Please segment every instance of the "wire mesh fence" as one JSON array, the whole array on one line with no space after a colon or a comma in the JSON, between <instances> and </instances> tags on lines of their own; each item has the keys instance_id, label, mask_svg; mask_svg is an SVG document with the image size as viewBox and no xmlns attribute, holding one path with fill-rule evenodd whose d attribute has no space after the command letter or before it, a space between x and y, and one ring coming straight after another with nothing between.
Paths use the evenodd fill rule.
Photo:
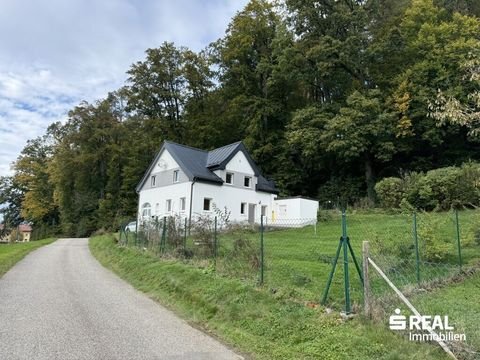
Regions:
<instances>
[{"instance_id":1,"label":"wire mesh fence","mask_svg":"<svg viewBox=\"0 0 480 360\"><path fill-rule=\"evenodd\" d=\"M441 327L433 328L433 332L445 345L448 350L457 359L471 360L480 358L480 331L478 326L479 314L475 307L475 295L479 290L478 285L467 284L469 277L475 274L475 267L470 267L459 273L458 268L450 268L432 281L424 281L419 285L414 281L398 276L398 272L391 272L389 266L384 264L383 268L377 265L382 271L386 277L407 299L414 307L418 313L412 311L379 273L374 270L368 271L369 292L368 303L363 308L368 310L368 317L378 324L383 324L386 331L392 331L391 316L401 315L408 319L412 316L426 316L431 325L436 316L444 319L448 315L448 324L451 329ZM435 342L436 340L424 325L411 326L411 319L403 330L394 332L412 341ZM370 257L375 263L380 263L383 259L376 260Z\"/></svg>"},{"instance_id":2,"label":"wire mesh fence","mask_svg":"<svg viewBox=\"0 0 480 360\"><path fill-rule=\"evenodd\" d=\"M126 225L120 230L119 243L123 246L137 247L165 259L174 259L182 261L187 264L201 268L207 271L214 271L221 275L230 276L254 283L259 283L261 261L260 254L259 226L247 224L230 224L220 217L199 216L191 220L187 218L178 216L172 216L140 222L136 228L135 232L125 230Z\"/></svg>"},{"instance_id":3,"label":"wire mesh fence","mask_svg":"<svg viewBox=\"0 0 480 360\"><path fill-rule=\"evenodd\" d=\"M430 292L445 285L460 282L467 276L480 258L480 211L471 210L436 213L411 212L388 214L381 212L351 212L343 214L338 210L320 211L318 219L272 219L264 217L259 224L232 223L220 216L198 216L194 219L176 216L125 223L120 230L119 244L148 252L165 260L181 261L190 266L255 285L260 285L279 299L287 299L317 307L321 301L330 308L351 313L360 313L364 305L364 295L362 265L362 243L368 240L370 256L401 291L419 305L419 311L432 311ZM390 316L397 309L408 311L386 282L374 272L369 278L372 320L387 324ZM456 324L470 334L466 339L479 338L478 330L472 330L472 319L462 319L468 316L457 313ZM474 349L480 349L480 344L467 342L467 346L458 347L457 351L467 360Z\"/></svg>"},{"instance_id":4,"label":"wire mesh fence","mask_svg":"<svg viewBox=\"0 0 480 360\"><path fill-rule=\"evenodd\" d=\"M273 221L265 218L265 225L259 229L263 241L263 251L264 257L262 283L279 297L286 297L317 304L324 285L324 273L330 266L335 250L329 251L328 247L331 239L327 239L329 235L326 228L319 227L316 219L277 219Z\"/></svg>"},{"instance_id":5,"label":"wire mesh fence","mask_svg":"<svg viewBox=\"0 0 480 360\"><path fill-rule=\"evenodd\" d=\"M395 220L381 227L382 234L378 235L378 228L371 222L362 221L361 217L356 219L358 228L355 232L362 240L369 242L369 255L387 277L414 305L420 314L428 316L449 316L456 333L466 335L459 340L446 338L445 344L458 359L480 359L480 332L477 325L479 318L470 299L476 294L475 285L462 284L477 271L480 249L476 240L479 223L479 213L475 211L454 211L442 213L427 213L397 214ZM388 325L390 317L400 311L402 315L408 317L414 314L377 272L373 271L369 273L369 314L373 320ZM425 331L414 331L407 329L400 334L415 339L416 334L430 335ZM400 232L399 228L410 230ZM463 300L465 307L460 308ZM440 334L449 335L445 331Z\"/></svg>"},{"instance_id":6,"label":"wire mesh fence","mask_svg":"<svg viewBox=\"0 0 480 360\"><path fill-rule=\"evenodd\" d=\"M461 272L465 256L468 262L475 257L474 252L479 250L469 238L473 238L473 225L477 212L464 212L460 213L455 211L447 213L426 213L398 214L392 217L387 221L384 215L380 215L378 220L371 218L366 218L361 215L352 217L349 223L351 236L360 242L369 241L371 255L394 283L399 286L424 287L455 275ZM464 217L464 223L468 231L462 228L460 216Z\"/></svg>"}]
</instances>

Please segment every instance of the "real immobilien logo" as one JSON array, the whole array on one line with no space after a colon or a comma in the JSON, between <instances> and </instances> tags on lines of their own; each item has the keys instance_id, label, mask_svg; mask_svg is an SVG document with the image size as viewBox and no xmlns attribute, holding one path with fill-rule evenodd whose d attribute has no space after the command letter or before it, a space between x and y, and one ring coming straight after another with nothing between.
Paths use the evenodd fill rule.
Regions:
<instances>
[{"instance_id":1,"label":"real immobilien logo","mask_svg":"<svg viewBox=\"0 0 480 360\"><path fill-rule=\"evenodd\" d=\"M391 330L400 331L409 331L409 340L414 341L466 341L466 335L464 334L454 332L454 327L449 324L448 316L442 316L438 315L432 316L427 315L423 316L412 315L408 317L401 314L401 310L397 308L395 311L395 315L391 315L389 321L389 326Z\"/></svg>"}]
</instances>

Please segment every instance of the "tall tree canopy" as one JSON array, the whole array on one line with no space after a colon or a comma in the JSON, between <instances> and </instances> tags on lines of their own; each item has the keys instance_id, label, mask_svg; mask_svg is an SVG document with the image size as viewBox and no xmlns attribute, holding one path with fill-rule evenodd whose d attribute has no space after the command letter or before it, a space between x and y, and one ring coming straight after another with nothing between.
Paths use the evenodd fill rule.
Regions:
<instances>
[{"instance_id":1,"label":"tall tree canopy","mask_svg":"<svg viewBox=\"0 0 480 360\"><path fill-rule=\"evenodd\" d=\"M71 110L65 123L52 124L45 136L29 141L15 163L13 177L0 178L0 203L9 203L2 211L9 225L25 220L38 224L59 224L66 234L84 235L100 227L111 228L137 213L135 187L164 139L208 149L243 140L264 173L276 181L283 195L307 195L319 198L321 202L342 200L352 203L368 198L370 203L375 203L374 185L377 180L409 170L424 171L480 157L479 129L478 60L480 52L480 8L474 0L286 0L280 1L252 0L232 18L223 36L198 53L168 42L147 50L144 59L130 66L124 87L93 103L83 102Z\"/></svg>"}]
</instances>

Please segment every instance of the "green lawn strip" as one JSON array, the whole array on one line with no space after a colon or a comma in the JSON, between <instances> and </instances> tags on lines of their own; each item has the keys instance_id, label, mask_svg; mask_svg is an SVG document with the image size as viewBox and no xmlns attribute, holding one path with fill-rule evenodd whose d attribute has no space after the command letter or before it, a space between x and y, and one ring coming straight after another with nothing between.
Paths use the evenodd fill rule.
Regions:
<instances>
[{"instance_id":1,"label":"green lawn strip","mask_svg":"<svg viewBox=\"0 0 480 360\"><path fill-rule=\"evenodd\" d=\"M460 283L440 288L412 298L413 303L423 315L440 315L449 317L449 323L455 327L454 333L465 333L467 338L467 342L475 351L480 352L480 303L479 299L480 289L480 272Z\"/></svg>"},{"instance_id":2,"label":"green lawn strip","mask_svg":"<svg viewBox=\"0 0 480 360\"><path fill-rule=\"evenodd\" d=\"M4 274L19 261L24 258L27 254L36 249L40 247L51 243L57 239L52 238L22 243L16 243L0 244L0 277Z\"/></svg>"},{"instance_id":3,"label":"green lawn strip","mask_svg":"<svg viewBox=\"0 0 480 360\"><path fill-rule=\"evenodd\" d=\"M95 257L105 266L112 270L135 287L173 310L186 319L217 335L227 343L257 359L443 359L447 358L437 346L411 343L387 330L384 326L366 325L359 318L346 322L341 320L338 313L326 314L322 307L312 309L299 302L295 302L272 293L269 288L259 289L235 279L219 276L214 273L184 264L178 261L163 261L147 253L142 253L137 250L118 247L110 235L90 238L90 248Z\"/></svg>"}]
</instances>

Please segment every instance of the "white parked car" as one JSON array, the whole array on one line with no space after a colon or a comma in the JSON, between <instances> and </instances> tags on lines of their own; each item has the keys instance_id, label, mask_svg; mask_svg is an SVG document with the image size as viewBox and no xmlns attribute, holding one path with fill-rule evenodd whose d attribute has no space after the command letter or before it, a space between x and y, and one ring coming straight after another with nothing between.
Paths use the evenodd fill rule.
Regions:
<instances>
[{"instance_id":1,"label":"white parked car","mask_svg":"<svg viewBox=\"0 0 480 360\"><path fill-rule=\"evenodd\" d=\"M136 221L132 221L134 222L130 222L127 226L126 224L125 231L128 232L135 232L136 230Z\"/></svg>"}]
</instances>

